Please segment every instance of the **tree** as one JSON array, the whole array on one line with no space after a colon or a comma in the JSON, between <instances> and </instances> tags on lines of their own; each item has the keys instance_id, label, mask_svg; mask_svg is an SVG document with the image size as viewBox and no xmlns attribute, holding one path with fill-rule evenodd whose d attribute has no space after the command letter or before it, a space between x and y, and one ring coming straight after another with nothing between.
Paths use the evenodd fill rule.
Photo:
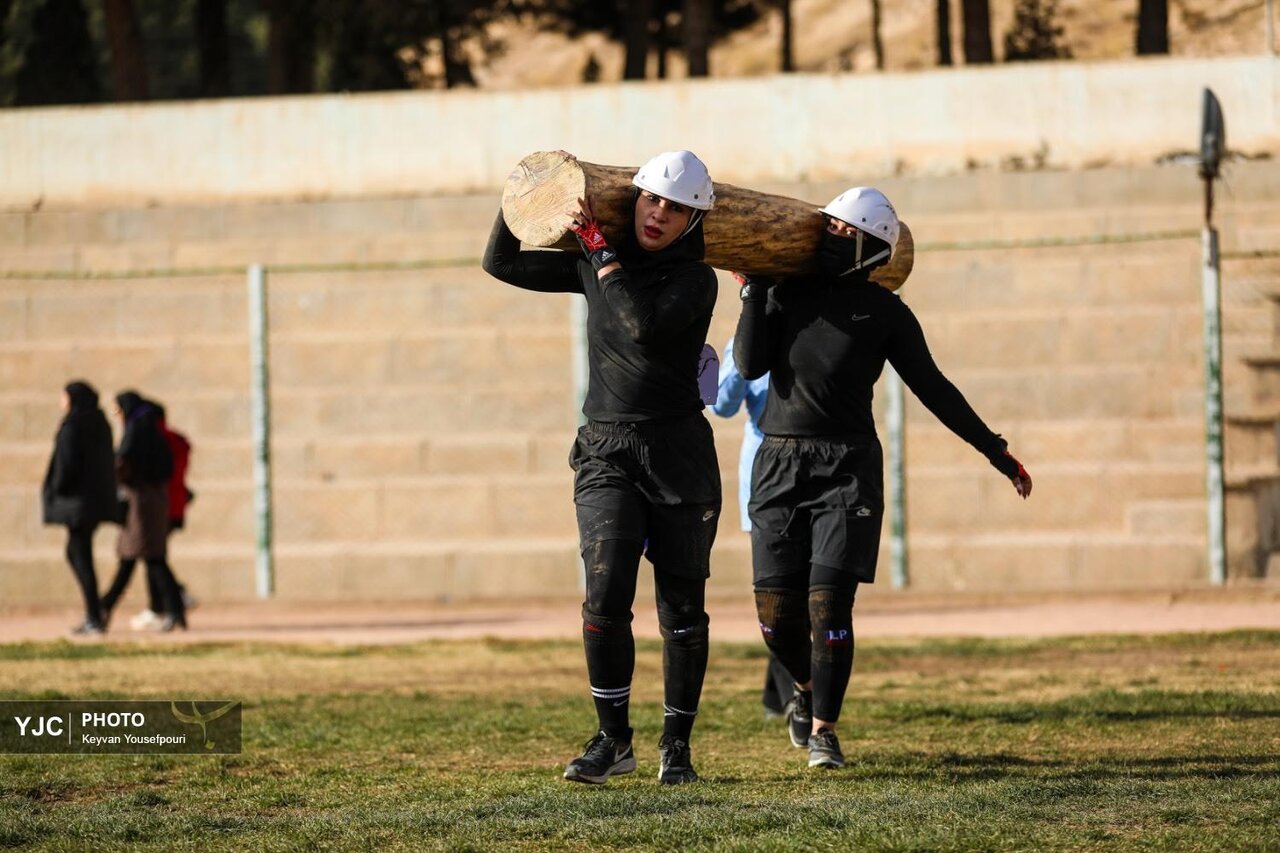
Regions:
<instances>
[{"instance_id":1,"label":"tree","mask_svg":"<svg viewBox=\"0 0 1280 853\"><path fill-rule=\"evenodd\" d=\"M89 29L87 11L81 0L0 0L0 79L0 106L25 106L95 102L102 98L99 68Z\"/></svg>"},{"instance_id":2,"label":"tree","mask_svg":"<svg viewBox=\"0 0 1280 853\"><path fill-rule=\"evenodd\" d=\"M966 64L991 64L994 60L994 56L991 35L989 0L962 0L963 31L965 60Z\"/></svg>"},{"instance_id":3,"label":"tree","mask_svg":"<svg viewBox=\"0 0 1280 853\"><path fill-rule=\"evenodd\" d=\"M1005 61L1057 59L1071 57L1071 50L1060 42L1064 29L1056 23L1058 0L1019 0L1015 9L1015 18L1011 29L1005 34Z\"/></svg>"},{"instance_id":4,"label":"tree","mask_svg":"<svg viewBox=\"0 0 1280 853\"><path fill-rule=\"evenodd\" d=\"M1169 54L1168 19L1168 0L1139 0L1136 36L1136 51L1137 55L1162 54Z\"/></svg>"},{"instance_id":5,"label":"tree","mask_svg":"<svg viewBox=\"0 0 1280 853\"><path fill-rule=\"evenodd\" d=\"M879 70L883 70L885 66L884 48L881 36L882 20L881 0L871 0L871 17L872 39L875 61L875 67Z\"/></svg>"},{"instance_id":6,"label":"tree","mask_svg":"<svg viewBox=\"0 0 1280 853\"><path fill-rule=\"evenodd\" d=\"M712 0L683 0L682 21L682 40L690 77L706 77L709 73L709 51L712 35Z\"/></svg>"},{"instance_id":7,"label":"tree","mask_svg":"<svg viewBox=\"0 0 1280 853\"><path fill-rule=\"evenodd\" d=\"M231 62L230 37L227 15L227 0L197 0L195 35L199 61L199 93L201 97L225 97L231 95Z\"/></svg>"},{"instance_id":8,"label":"tree","mask_svg":"<svg viewBox=\"0 0 1280 853\"><path fill-rule=\"evenodd\" d=\"M949 66L953 64L951 44L950 13L950 0L936 0L936 23L938 58L938 65L943 66Z\"/></svg>"},{"instance_id":9,"label":"tree","mask_svg":"<svg viewBox=\"0 0 1280 853\"><path fill-rule=\"evenodd\" d=\"M625 54L623 79L628 80L644 79L646 75L647 58L650 48L650 28L653 12L651 0L619 0L621 11L622 38Z\"/></svg>"},{"instance_id":10,"label":"tree","mask_svg":"<svg viewBox=\"0 0 1280 853\"><path fill-rule=\"evenodd\" d=\"M780 12L781 20L780 70L785 73L789 73L795 71L794 54L794 35L793 28L794 22L792 12L792 0L778 0L778 5Z\"/></svg>"},{"instance_id":11,"label":"tree","mask_svg":"<svg viewBox=\"0 0 1280 853\"><path fill-rule=\"evenodd\" d=\"M685 51L691 73L697 73L703 63L701 42L705 36L707 49L719 39L760 19L763 12L755 0L621 0L617 3L605 3L598 0L508 0L515 3L514 12L542 28L577 37L590 32L599 32L625 46L623 79L642 79L646 76L649 53L657 53L657 74L660 79L667 73L667 50L678 47ZM687 37L694 37L694 53L690 55ZM690 15L696 16L690 30L686 25Z\"/></svg>"},{"instance_id":12,"label":"tree","mask_svg":"<svg viewBox=\"0 0 1280 853\"><path fill-rule=\"evenodd\" d=\"M268 16L267 77L267 91L271 94L292 94L312 92L314 88L316 49L316 21L312 3L307 0L264 0Z\"/></svg>"},{"instance_id":13,"label":"tree","mask_svg":"<svg viewBox=\"0 0 1280 853\"><path fill-rule=\"evenodd\" d=\"M132 0L104 0L104 17L110 60L110 68L114 101L137 101L147 99L149 91L143 36L137 13Z\"/></svg>"}]
</instances>

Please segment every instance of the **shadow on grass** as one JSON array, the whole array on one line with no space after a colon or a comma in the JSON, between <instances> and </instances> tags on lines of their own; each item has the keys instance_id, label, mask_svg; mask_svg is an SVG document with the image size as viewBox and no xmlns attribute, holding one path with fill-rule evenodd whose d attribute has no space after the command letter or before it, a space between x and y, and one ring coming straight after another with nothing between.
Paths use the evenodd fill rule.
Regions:
<instances>
[{"instance_id":1,"label":"shadow on grass","mask_svg":"<svg viewBox=\"0 0 1280 853\"><path fill-rule=\"evenodd\" d=\"M1092 758L1078 761L1063 759L1034 759L1002 752L965 754L949 753L933 756L919 754L886 756L882 760L871 756L851 762L849 774L830 774L829 778L850 783L864 782L869 780L915 782L946 780L953 783L979 783L1020 779L1047 785L1065 785L1122 781L1141 782L1185 781L1190 779L1219 780L1229 779L1280 780L1280 754L1226 755L1214 754L1162 756L1149 758L1125 756Z\"/></svg>"}]
</instances>

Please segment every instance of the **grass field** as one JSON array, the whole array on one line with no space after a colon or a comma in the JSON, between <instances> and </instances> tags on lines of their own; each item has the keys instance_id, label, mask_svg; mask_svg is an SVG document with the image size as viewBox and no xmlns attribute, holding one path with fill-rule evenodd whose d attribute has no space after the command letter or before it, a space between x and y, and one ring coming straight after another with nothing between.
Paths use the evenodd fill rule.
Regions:
<instances>
[{"instance_id":1,"label":"grass field","mask_svg":"<svg viewBox=\"0 0 1280 853\"><path fill-rule=\"evenodd\" d=\"M0 683L4 698L116 698L226 697L244 699L244 754L224 757L0 757L0 846L43 849L384 848L908 849L1280 849L1280 632L1018 641L862 642L841 733L850 767L838 772L809 771L777 721L763 721L757 699L764 658L756 646L715 644L693 752L703 783L659 789L654 778L661 709L659 648L640 643L634 705L639 771L601 788L564 783L559 772L593 730L579 645L568 641L439 642L372 648L219 644L202 646L29 644L0 646Z\"/></svg>"}]
</instances>

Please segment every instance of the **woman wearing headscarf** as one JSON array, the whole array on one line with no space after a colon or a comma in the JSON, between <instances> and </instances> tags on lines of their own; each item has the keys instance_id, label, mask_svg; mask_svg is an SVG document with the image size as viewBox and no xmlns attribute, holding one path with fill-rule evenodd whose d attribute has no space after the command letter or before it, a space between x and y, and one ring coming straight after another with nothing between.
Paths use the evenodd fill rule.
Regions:
<instances>
[{"instance_id":1,"label":"woman wearing headscarf","mask_svg":"<svg viewBox=\"0 0 1280 853\"><path fill-rule=\"evenodd\" d=\"M599 728L580 756L567 763L564 777L571 781L598 784L636 769L629 709L635 654L631 620L641 556L652 562L664 659L664 722L659 747L659 784L681 784L697 780L689 745L708 660L708 620L705 610L705 586L721 500L721 486L711 429L704 415L697 370L717 293L715 273L704 262L703 219L714 203L714 189L705 164L689 151L672 151L652 157L633 177L632 224L609 243L585 199L565 215L586 256L522 250L500 212L491 234L482 266L495 278L530 291L581 293L586 299L589 376L583 411L587 418L570 454L586 590L582 612L584 649Z\"/></svg>"},{"instance_id":2,"label":"woman wearing headscarf","mask_svg":"<svg viewBox=\"0 0 1280 853\"><path fill-rule=\"evenodd\" d=\"M92 549L92 539L97 525L115 518L117 503L111 428L99 405L96 389L82 381L73 381L64 388L61 405L66 413L58 429L42 489L43 520L47 524L65 525L68 529L66 556L82 593L85 610L84 620L72 630L74 634L103 634L105 624L99 598Z\"/></svg>"},{"instance_id":3,"label":"woman wearing headscarf","mask_svg":"<svg viewBox=\"0 0 1280 853\"><path fill-rule=\"evenodd\" d=\"M121 574L131 572L135 561L141 559L146 563L149 578L161 594L166 614L160 630L169 631L176 627L186 628L185 609L178 586L167 564L167 539L170 531L168 485L174 469L173 456L160 426L157 409L134 391L125 391L116 397L117 411L123 421L124 431L116 456L116 473L126 497L128 508L117 546Z\"/></svg>"},{"instance_id":4,"label":"woman wearing headscarf","mask_svg":"<svg viewBox=\"0 0 1280 853\"><path fill-rule=\"evenodd\" d=\"M754 461L749 511L752 533L753 579L760 627L769 650L784 664L796 685L786 712L792 745L809 749L809 767L835 769L846 764L835 730L852 671L854 641L852 613L858 585L874 582L883 509L883 459L872 413L873 386L889 362L921 402L949 429L972 446L1026 499L1032 489L1031 476L935 364L916 316L898 296L870 279L871 271L891 260L901 228L896 211L881 191L854 186L819 211L828 221L816 254L817 272L777 282L759 277L744 277L734 359L747 380L770 374L770 390L760 424L765 437Z\"/></svg>"}]
</instances>

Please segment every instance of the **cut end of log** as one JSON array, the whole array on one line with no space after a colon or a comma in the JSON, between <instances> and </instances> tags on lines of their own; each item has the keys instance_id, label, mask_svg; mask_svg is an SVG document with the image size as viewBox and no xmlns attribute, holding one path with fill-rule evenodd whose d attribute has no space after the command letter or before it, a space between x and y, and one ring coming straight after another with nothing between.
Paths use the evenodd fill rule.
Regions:
<instances>
[{"instance_id":1,"label":"cut end of log","mask_svg":"<svg viewBox=\"0 0 1280 853\"><path fill-rule=\"evenodd\" d=\"M565 214L576 208L578 199L586 197L586 175L578 161L558 152L536 152L522 159L507 179L502 198L502 208L508 227L526 245L545 247L553 246L566 235Z\"/></svg>"},{"instance_id":2,"label":"cut end of log","mask_svg":"<svg viewBox=\"0 0 1280 853\"><path fill-rule=\"evenodd\" d=\"M914 242L912 234L905 222L900 222L900 232L893 256L889 263L873 271L869 277L874 282L892 291L896 291L903 285L913 269L914 261Z\"/></svg>"}]
</instances>

